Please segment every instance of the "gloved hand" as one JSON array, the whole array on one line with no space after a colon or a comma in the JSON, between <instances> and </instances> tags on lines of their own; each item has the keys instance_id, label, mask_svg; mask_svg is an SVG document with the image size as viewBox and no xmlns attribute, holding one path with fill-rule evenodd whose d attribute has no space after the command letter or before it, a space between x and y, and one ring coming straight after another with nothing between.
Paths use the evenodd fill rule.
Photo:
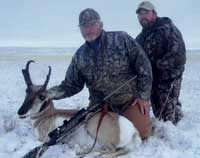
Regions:
<instances>
[{"instance_id":1,"label":"gloved hand","mask_svg":"<svg viewBox=\"0 0 200 158\"><path fill-rule=\"evenodd\" d=\"M47 98L51 99L52 101L52 99L56 100L64 98L63 96L65 92L58 86L55 86L47 90Z\"/></svg>"},{"instance_id":2,"label":"gloved hand","mask_svg":"<svg viewBox=\"0 0 200 158\"><path fill-rule=\"evenodd\" d=\"M53 97L55 97L57 93L56 94L56 89L57 88L53 87L47 90L47 95L46 93L47 97L45 98L50 99L51 99L51 100L55 98Z\"/></svg>"},{"instance_id":3,"label":"gloved hand","mask_svg":"<svg viewBox=\"0 0 200 158\"><path fill-rule=\"evenodd\" d=\"M137 98L132 105L134 105L138 104L140 111L142 115L148 115L150 110L151 104L151 102L143 99Z\"/></svg>"}]
</instances>

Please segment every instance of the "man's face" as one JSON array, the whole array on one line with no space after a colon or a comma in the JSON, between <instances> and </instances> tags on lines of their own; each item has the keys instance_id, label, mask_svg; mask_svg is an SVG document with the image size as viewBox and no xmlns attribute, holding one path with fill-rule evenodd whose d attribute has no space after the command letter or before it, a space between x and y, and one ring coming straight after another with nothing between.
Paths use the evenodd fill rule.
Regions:
<instances>
[{"instance_id":1,"label":"man's face","mask_svg":"<svg viewBox=\"0 0 200 158\"><path fill-rule=\"evenodd\" d=\"M102 31L103 26L102 22L97 22L93 24L88 24L80 26L80 30L82 35L84 39L88 42L94 41L95 39L99 37Z\"/></svg>"},{"instance_id":2,"label":"man's face","mask_svg":"<svg viewBox=\"0 0 200 158\"><path fill-rule=\"evenodd\" d=\"M154 22L156 18L156 13L155 12L143 9L140 9L138 13L138 19L140 23L143 28L146 28L152 25L153 21Z\"/></svg>"}]
</instances>

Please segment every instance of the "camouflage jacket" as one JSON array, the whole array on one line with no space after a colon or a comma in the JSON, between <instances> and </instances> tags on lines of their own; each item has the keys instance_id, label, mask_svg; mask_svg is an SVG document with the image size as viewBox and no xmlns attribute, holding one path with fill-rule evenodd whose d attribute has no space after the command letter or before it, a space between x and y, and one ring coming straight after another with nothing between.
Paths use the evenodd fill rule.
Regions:
<instances>
[{"instance_id":1,"label":"camouflage jacket","mask_svg":"<svg viewBox=\"0 0 200 158\"><path fill-rule=\"evenodd\" d=\"M184 65L186 61L186 54L185 45L182 36L180 32L170 19L166 17L160 18L158 16L155 23L151 27L147 29L143 29L141 33L138 35L136 39L138 43L142 46L149 59L151 63L152 67L154 82L159 83L164 81L171 81L175 79L175 78L182 77L182 74L184 70Z\"/></svg>"},{"instance_id":2,"label":"camouflage jacket","mask_svg":"<svg viewBox=\"0 0 200 158\"><path fill-rule=\"evenodd\" d=\"M124 87L114 95L110 98L110 103L120 105L122 105L134 97L138 97L144 99L149 99L152 83L152 74L151 65L149 61L142 48L136 43L134 39L130 37L127 33L123 32L107 32L103 31L100 37L98 49L92 50L87 43L83 44L77 51L73 57L71 62L66 73L65 79L59 86L52 88L64 93L57 93L54 99L59 99L72 96L82 90L85 84L89 90L90 96L89 98L92 103L97 103L101 101L104 97L108 95L128 80L134 76L137 75L136 79L132 82Z\"/></svg>"}]
</instances>

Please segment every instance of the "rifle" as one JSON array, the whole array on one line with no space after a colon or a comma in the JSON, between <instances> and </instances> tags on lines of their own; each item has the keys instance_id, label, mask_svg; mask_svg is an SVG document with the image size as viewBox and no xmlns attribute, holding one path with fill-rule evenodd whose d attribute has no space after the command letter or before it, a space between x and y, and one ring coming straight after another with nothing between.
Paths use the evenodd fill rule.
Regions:
<instances>
[{"instance_id":1,"label":"rifle","mask_svg":"<svg viewBox=\"0 0 200 158\"><path fill-rule=\"evenodd\" d=\"M89 119L102 110L104 106L104 102L107 100L114 94L130 82L134 80L137 76L134 76L112 92L102 100L102 102L88 107L86 108L87 109L83 108L76 113L69 121L65 120L64 121L62 125L58 127L48 134L50 138L50 139L48 142L44 143L39 146L36 147L23 156L22 158L37 158L41 157L46 150L51 146L58 144L63 144L65 140L71 136L77 128L78 128L82 125Z\"/></svg>"}]
</instances>

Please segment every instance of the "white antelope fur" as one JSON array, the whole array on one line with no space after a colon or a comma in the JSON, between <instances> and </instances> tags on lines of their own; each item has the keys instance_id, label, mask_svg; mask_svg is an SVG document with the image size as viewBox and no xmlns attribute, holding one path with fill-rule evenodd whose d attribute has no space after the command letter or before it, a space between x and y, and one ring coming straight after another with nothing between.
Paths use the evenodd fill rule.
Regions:
<instances>
[{"instance_id":1,"label":"white antelope fur","mask_svg":"<svg viewBox=\"0 0 200 158\"><path fill-rule=\"evenodd\" d=\"M129 120L124 117L112 112L108 112L104 117L99 130L97 139L97 143L94 150L105 151L109 153L114 153L112 157L126 153L134 149L139 147L141 143L141 139L137 130ZM77 110L67 110L55 109L52 100L49 104L42 112L38 113L39 110L43 103L39 103L39 99L36 99L33 106L29 111L30 117L32 121L33 127L39 140L45 142L49 140L48 133L54 129L62 124L65 119L69 120L70 118ZM88 120L87 123L77 129L70 140L66 143L73 147L77 145L80 146L80 150L75 152L80 154L85 153L90 149L94 142L97 127L101 113L97 113L97 114Z\"/></svg>"}]
</instances>

